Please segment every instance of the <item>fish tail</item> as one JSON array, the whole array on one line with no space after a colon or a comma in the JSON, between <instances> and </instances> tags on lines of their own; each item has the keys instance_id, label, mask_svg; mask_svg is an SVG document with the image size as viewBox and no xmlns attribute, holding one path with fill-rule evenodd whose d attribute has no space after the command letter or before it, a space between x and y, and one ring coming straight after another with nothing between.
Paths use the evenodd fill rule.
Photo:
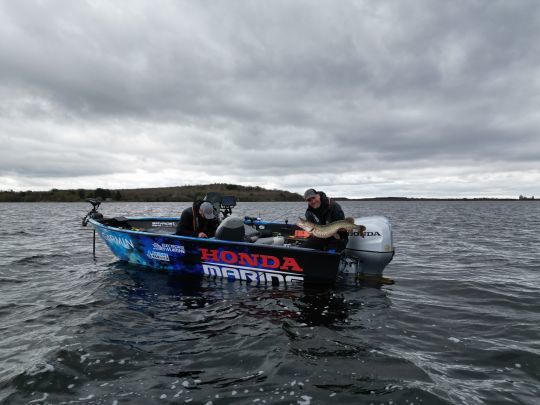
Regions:
<instances>
[{"instance_id":1,"label":"fish tail","mask_svg":"<svg viewBox=\"0 0 540 405\"><path fill-rule=\"evenodd\" d=\"M359 225L359 233L362 238L364 238L366 229L366 227L362 225Z\"/></svg>"}]
</instances>

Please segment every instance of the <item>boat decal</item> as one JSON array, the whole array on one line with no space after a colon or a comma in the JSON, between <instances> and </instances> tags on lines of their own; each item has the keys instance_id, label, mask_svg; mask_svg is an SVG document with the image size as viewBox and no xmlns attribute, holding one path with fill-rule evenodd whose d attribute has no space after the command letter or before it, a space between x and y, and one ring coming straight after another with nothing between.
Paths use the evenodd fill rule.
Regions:
<instances>
[{"instance_id":1,"label":"boat decal","mask_svg":"<svg viewBox=\"0 0 540 405\"><path fill-rule=\"evenodd\" d=\"M170 262L170 259L168 254L164 252L149 251L148 253L147 251L147 256L151 259L159 260L161 261Z\"/></svg>"},{"instance_id":2,"label":"boat decal","mask_svg":"<svg viewBox=\"0 0 540 405\"><path fill-rule=\"evenodd\" d=\"M176 224L173 222L158 221L154 221L151 223L151 227L169 227L171 228L175 226Z\"/></svg>"},{"instance_id":3,"label":"boat decal","mask_svg":"<svg viewBox=\"0 0 540 405\"><path fill-rule=\"evenodd\" d=\"M292 271L302 273L303 269L294 258L285 256L281 258L275 256L251 253L237 252L226 250L199 248L202 262L210 261L227 265L247 265L252 268L277 269L287 271Z\"/></svg>"},{"instance_id":4,"label":"boat decal","mask_svg":"<svg viewBox=\"0 0 540 405\"><path fill-rule=\"evenodd\" d=\"M175 253L183 255L185 255L185 250L184 246L165 243L161 243L154 242L152 245L153 249L157 251L161 251Z\"/></svg>"},{"instance_id":5,"label":"boat decal","mask_svg":"<svg viewBox=\"0 0 540 405\"><path fill-rule=\"evenodd\" d=\"M206 276L213 277L227 278L232 281L235 280L243 280L247 282L262 283L269 283L290 284L303 281L303 275L298 275L286 274L281 272L264 269L256 269L248 267L238 266L229 266L216 263L202 263L203 272Z\"/></svg>"},{"instance_id":6,"label":"boat decal","mask_svg":"<svg viewBox=\"0 0 540 405\"><path fill-rule=\"evenodd\" d=\"M107 232L103 232L103 238L107 241L114 245L118 245L123 247L126 249L134 249L134 245L131 239L125 237L121 237Z\"/></svg>"}]
</instances>

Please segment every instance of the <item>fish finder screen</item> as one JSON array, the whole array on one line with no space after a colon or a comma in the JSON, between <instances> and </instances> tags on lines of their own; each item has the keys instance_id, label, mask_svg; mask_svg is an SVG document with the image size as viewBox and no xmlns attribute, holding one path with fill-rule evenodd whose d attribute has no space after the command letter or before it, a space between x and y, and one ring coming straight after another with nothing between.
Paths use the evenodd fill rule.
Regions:
<instances>
[{"instance_id":1,"label":"fish finder screen","mask_svg":"<svg viewBox=\"0 0 540 405\"><path fill-rule=\"evenodd\" d=\"M221 205L224 207L232 206L236 206L236 198L233 196L223 196L221 199Z\"/></svg>"}]
</instances>

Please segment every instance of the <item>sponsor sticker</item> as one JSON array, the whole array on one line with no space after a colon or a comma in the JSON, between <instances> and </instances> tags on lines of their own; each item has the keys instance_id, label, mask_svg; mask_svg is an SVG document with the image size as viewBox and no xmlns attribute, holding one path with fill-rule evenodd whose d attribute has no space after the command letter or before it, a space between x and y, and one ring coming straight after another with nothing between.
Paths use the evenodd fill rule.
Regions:
<instances>
[{"instance_id":1,"label":"sponsor sticker","mask_svg":"<svg viewBox=\"0 0 540 405\"><path fill-rule=\"evenodd\" d=\"M173 222L169 222L153 221L151 224L152 227L168 227L170 228L175 226L175 223Z\"/></svg>"},{"instance_id":2,"label":"sponsor sticker","mask_svg":"<svg viewBox=\"0 0 540 405\"><path fill-rule=\"evenodd\" d=\"M121 246L127 249L134 249L134 245L132 241L130 239L112 234L107 233L103 235L104 239L113 244Z\"/></svg>"},{"instance_id":3,"label":"sponsor sticker","mask_svg":"<svg viewBox=\"0 0 540 405\"><path fill-rule=\"evenodd\" d=\"M298 272L302 274L303 270L294 258L285 256L280 258L276 256L223 250L200 248L201 256L201 261L205 262L220 263L233 266L236 265L268 269Z\"/></svg>"},{"instance_id":4,"label":"sponsor sticker","mask_svg":"<svg viewBox=\"0 0 540 405\"><path fill-rule=\"evenodd\" d=\"M171 244L163 243L160 244L156 242L154 242L152 246L155 251L169 252L183 255L185 254L185 250L184 246L180 245Z\"/></svg>"},{"instance_id":5,"label":"sponsor sticker","mask_svg":"<svg viewBox=\"0 0 540 405\"><path fill-rule=\"evenodd\" d=\"M161 261L170 262L169 254L162 252L149 251L148 253L147 251L147 256L151 259L159 260Z\"/></svg>"},{"instance_id":6,"label":"sponsor sticker","mask_svg":"<svg viewBox=\"0 0 540 405\"><path fill-rule=\"evenodd\" d=\"M209 277L215 277L226 278L232 281L235 280L243 280L247 282L258 283L287 284L301 283L303 280L303 276L299 275L287 274L277 271L263 270L259 270L247 267L225 266L214 264L209 264L205 263L202 265L204 274Z\"/></svg>"}]
</instances>

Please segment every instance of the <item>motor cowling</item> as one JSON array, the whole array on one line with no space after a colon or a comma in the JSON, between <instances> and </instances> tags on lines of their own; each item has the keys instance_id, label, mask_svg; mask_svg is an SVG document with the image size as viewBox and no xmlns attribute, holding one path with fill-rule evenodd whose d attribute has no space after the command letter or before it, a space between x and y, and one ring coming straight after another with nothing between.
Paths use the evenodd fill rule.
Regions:
<instances>
[{"instance_id":1,"label":"motor cowling","mask_svg":"<svg viewBox=\"0 0 540 405\"><path fill-rule=\"evenodd\" d=\"M390 222L386 217L380 216L367 216L354 219L356 225L362 225L366 227L365 233L363 238L358 232L354 232L349 238L348 243L344 252L345 256L357 259L361 267L358 272L372 276L381 276L386 265L392 260L394 253L392 230Z\"/></svg>"}]
</instances>

